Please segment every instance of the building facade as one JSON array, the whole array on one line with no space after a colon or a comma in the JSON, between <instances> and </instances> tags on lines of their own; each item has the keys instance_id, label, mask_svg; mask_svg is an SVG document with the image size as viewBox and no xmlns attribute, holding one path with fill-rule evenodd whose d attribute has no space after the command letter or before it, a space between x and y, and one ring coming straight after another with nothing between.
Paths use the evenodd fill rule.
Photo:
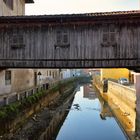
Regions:
<instances>
[{"instance_id":1,"label":"building facade","mask_svg":"<svg viewBox=\"0 0 140 140\"><path fill-rule=\"evenodd\" d=\"M59 79L59 70L57 69L19 69L1 69L0 72L0 95L14 93L12 92L16 92L28 89L44 83L49 82L55 81ZM25 4L32 3L35 1L31 0L0 0L0 16L12 16L25 15Z\"/></svg>"},{"instance_id":2,"label":"building facade","mask_svg":"<svg viewBox=\"0 0 140 140\"><path fill-rule=\"evenodd\" d=\"M16 91L22 90L26 88L33 87L34 85L34 70L30 69L5 69L7 70L2 69L1 71L0 69L0 94L7 94ZM33 3L33 0L0 0L0 16L11 16L24 15L25 13L25 4L28 3Z\"/></svg>"},{"instance_id":3,"label":"building facade","mask_svg":"<svg viewBox=\"0 0 140 140\"><path fill-rule=\"evenodd\" d=\"M130 75L128 74L130 73L128 69L124 68L109 68L111 69L107 68L109 69L101 69L101 74L100 72L101 76L101 81L104 79L109 79L107 78L118 80L118 79L123 77L124 78L130 79L129 78Z\"/></svg>"},{"instance_id":4,"label":"building facade","mask_svg":"<svg viewBox=\"0 0 140 140\"><path fill-rule=\"evenodd\" d=\"M25 3L33 3L33 0L0 0L0 16L14 16L21 15L25 15Z\"/></svg>"}]
</instances>

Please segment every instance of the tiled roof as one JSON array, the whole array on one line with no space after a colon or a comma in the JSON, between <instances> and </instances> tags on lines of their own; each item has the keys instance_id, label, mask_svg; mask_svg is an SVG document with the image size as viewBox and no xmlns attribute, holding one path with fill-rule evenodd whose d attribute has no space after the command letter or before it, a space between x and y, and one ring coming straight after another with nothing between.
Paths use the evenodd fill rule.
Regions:
<instances>
[{"instance_id":1,"label":"tiled roof","mask_svg":"<svg viewBox=\"0 0 140 140\"><path fill-rule=\"evenodd\" d=\"M95 21L112 20L129 19L132 21L132 19L136 19L140 20L140 10L136 10L134 11L123 11L107 12L90 13L76 14L67 14L51 15L34 15L18 16L0 17L0 23L23 22L48 22L46 23L57 22L55 23L60 22L62 23L67 22L73 22L88 21L92 21L97 22Z\"/></svg>"},{"instance_id":2,"label":"tiled roof","mask_svg":"<svg viewBox=\"0 0 140 140\"><path fill-rule=\"evenodd\" d=\"M48 18L61 17L94 17L107 16L122 15L122 16L125 15L123 16L128 15L140 15L140 10L135 10L131 11L119 11L105 12L90 13L86 13L74 14L63 14L49 15L26 15L21 17L44 17ZM33 0L26 0L27 4L29 2L33 2ZM18 15L17 18L19 17Z\"/></svg>"},{"instance_id":3,"label":"tiled roof","mask_svg":"<svg viewBox=\"0 0 140 140\"><path fill-rule=\"evenodd\" d=\"M104 12L92 13L88 13L85 15L92 16L104 16L117 15L129 15L133 14L131 15L136 14L140 14L140 10L135 10L131 11L118 11L108 12Z\"/></svg>"},{"instance_id":4,"label":"tiled roof","mask_svg":"<svg viewBox=\"0 0 140 140\"><path fill-rule=\"evenodd\" d=\"M140 10L135 10L131 11L120 11L106 12L102 12L92 13L88 13L74 14L60 14L56 15L58 14L54 15L34 15L31 17L45 17L48 18L46 17L50 18L53 17L51 18L58 17L97 17L104 16L108 16L123 15L121 16L125 15L123 16L130 15L135 15L139 14L140 16Z\"/></svg>"}]
</instances>

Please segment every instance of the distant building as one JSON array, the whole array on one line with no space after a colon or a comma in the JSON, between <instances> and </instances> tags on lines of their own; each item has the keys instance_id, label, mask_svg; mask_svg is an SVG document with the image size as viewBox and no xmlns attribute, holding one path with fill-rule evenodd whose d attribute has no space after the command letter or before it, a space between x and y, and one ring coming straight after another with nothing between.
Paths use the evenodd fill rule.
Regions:
<instances>
[{"instance_id":1,"label":"distant building","mask_svg":"<svg viewBox=\"0 0 140 140\"><path fill-rule=\"evenodd\" d=\"M95 93L95 92L92 87L89 87L89 85L86 85L82 88L84 88L83 91L83 97L86 98L93 100L97 98L96 94Z\"/></svg>"},{"instance_id":2,"label":"distant building","mask_svg":"<svg viewBox=\"0 0 140 140\"><path fill-rule=\"evenodd\" d=\"M100 75L101 73L100 77L101 75L101 81L104 79L109 79L107 78L114 79L118 80L118 79L123 77L126 78L130 79L129 78L129 70L125 68L108 68L106 69L101 69Z\"/></svg>"},{"instance_id":3,"label":"distant building","mask_svg":"<svg viewBox=\"0 0 140 140\"><path fill-rule=\"evenodd\" d=\"M58 69L38 69L36 70L38 78L38 82L36 83L41 84L49 82L47 83L52 82L53 82L57 81L61 79L60 76L60 70ZM38 75L40 71L41 75L40 76Z\"/></svg>"},{"instance_id":4,"label":"distant building","mask_svg":"<svg viewBox=\"0 0 140 140\"><path fill-rule=\"evenodd\" d=\"M79 76L81 75L81 70L79 69L61 69L61 79L64 79L72 77Z\"/></svg>"}]
</instances>

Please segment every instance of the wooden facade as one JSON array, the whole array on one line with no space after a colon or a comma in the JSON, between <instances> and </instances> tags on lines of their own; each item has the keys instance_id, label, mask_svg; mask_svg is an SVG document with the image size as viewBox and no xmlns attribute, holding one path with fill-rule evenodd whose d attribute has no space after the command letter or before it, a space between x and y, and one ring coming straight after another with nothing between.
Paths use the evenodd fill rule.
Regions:
<instances>
[{"instance_id":1,"label":"wooden facade","mask_svg":"<svg viewBox=\"0 0 140 140\"><path fill-rule=\"evenodd\" d=\"M140 67L140 21L140 11L134 11L126 13L122 13L116 12L115 14L107 13L105 16L104 13L100 14L93 14L65 15L43 16L0 17L0 68L55 68L97 68L116 67L120 67L133 68Z\"/></svg>"}]
</instances>

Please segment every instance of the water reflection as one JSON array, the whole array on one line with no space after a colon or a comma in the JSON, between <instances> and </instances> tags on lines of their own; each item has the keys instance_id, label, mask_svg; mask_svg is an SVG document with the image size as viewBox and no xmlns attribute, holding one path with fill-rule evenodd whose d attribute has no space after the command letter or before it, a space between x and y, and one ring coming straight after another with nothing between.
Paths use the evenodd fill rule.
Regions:
<instances>
[{"instance_id":1,"label":"water reflection","mask_svg":"<svg viewBox=\"0 0 140 140\"><path fill-rule=\"evenodd\" d=\"M69 113L60 130L58 134L56 139L59 140L94 140L92 139L99 140L125 140L126 138L124 134L118 125L107 105L100 97L97 97L96 92L91 86L87 85L85 86L81 86L79 91L77 91L76 95Z\"/></svg>"}]
</instances>

